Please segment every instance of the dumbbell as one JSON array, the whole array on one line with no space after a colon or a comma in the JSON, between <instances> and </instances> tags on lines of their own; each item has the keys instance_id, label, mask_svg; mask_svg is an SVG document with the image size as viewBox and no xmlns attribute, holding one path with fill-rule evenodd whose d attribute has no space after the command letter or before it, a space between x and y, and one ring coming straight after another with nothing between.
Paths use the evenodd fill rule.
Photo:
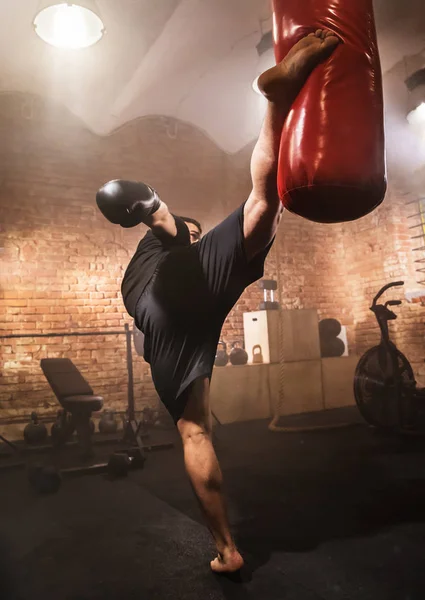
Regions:
<instances>
[{"instance_id":1,"label":"dumbbell","mask_svg":"<svg viewBox=\"0 0 425 600\"><path fill-rule=\"evenodd\" d=\"M274 292L277 291L277 282L273 280L267 280L263 279L258 282L259 288L263 290L264 294L264 300L260 304L259 310L279 310L279 303L274 300ZM270 301L268 298L268 293L270 293Z\"/></svg>"},{"instance_id":2,"label":"dumbbell","mask_svg":"<svg viewBox=\"0 0 425 600\"><path fill-rule=\"evenodd\" d=\"M142 468L146 459L142 450L138 448L134 448L124 452L118 452L111 455L108 462L108 471L109 475L115 478L124 477L128 475L130 468Z\"/></svg>"},{"instance_id":3,"label":"dumbbell","mask_svg":"<svg viewBox=\"0 0 425 600\"><path fill-rule=\"evenodd\" d=\"M61 486L62 482L64 476L70 477L85 474L91 474L104 472L108 472L113 478L117 478L126 476L131 468L143 468L146 458L142 449L135 447L126 451L112 454L107 463L101 463L71 468L60 470L53 465L32 464L28 468L28 479L31 487L41 494L49 494L58 492Z\"/></svg>"},{"instance_id":4,"label":"dumbbell","mask_svg":"<svg viewBox=\"0 0 425 600\"><path fill-rule=\"evenodd\" d=\"M50 465L36 464L38 463L29 466L27 471L28 475L28 480L32 488L39 493L44 494L56 493L60 488L64 477L68 477L79 476L85 474L95 474L107 471L107 463L103 463L63 469L62 471L50 463Z\"/></svg>"}]
</instances>

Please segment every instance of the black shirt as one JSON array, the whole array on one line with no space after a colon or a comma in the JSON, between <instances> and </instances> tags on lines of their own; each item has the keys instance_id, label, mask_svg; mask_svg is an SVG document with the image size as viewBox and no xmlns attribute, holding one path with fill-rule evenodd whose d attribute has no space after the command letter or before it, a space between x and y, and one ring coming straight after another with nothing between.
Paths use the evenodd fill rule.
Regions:
<instances>
[{"instance_id":1,"label":"black shirt","mask_svg":"<svg viewBox=\"0 0 425 600\"><path fill-rule=\"evenodd\" d=\"M165 236L161 239L149 230L142 240L139 243L136 251L125 272L121 287L122 297L127 311L134 319L136 305L144 290L162 261L165 258L175 249L190 245L190 234L187 226L183 220L174 216L177 229L177 236L173 238L169 236Z\"/></svg>"},{"instance_id":2,"label":"black shirt","mask_svg":"<svg viewBox=\"0 0 425 600\"><path fill-rule=\"evenodd\" d=\"M123 296L127 309L134 316L136 327L145 334L144 345L144 359L151 364L151 371L155 387L162 401L176 422L181 416L186 400L185 392L195 378L204 376L211 377L217 345L223 323L227 315L246 287L263 275L264 262L271 244L251 260L247 260L244 241L244 205L242 205L195 244L166 246L162 242L158 245L149 234L143 239L125 276Z\"/></svg>"}]
</instances>

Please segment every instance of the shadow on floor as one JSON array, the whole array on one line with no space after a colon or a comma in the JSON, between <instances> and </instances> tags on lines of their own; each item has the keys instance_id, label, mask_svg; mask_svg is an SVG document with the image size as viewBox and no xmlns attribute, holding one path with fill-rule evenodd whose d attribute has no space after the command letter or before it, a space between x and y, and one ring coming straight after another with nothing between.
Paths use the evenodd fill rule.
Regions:
<instances>
[{"instance_id":1,"label":"shadow on floor","mask_svg":"<svg viewBox=\"0 0 425 600\"><path fill-rule=\"evenodd\" d=\"M266 565L274 553L310 553L323 544L332 540L373 536L403 523L425 523L425 440L418 438L399 438L395 436L379 434L364 426L343 430L303 434L276 434L268 431L266 421L225 426L218 430L216 448L224 474L232 525L237 541L247 563L241 578L242 583L250 581L255 571ZM179 459L160 466L161 478L152 479L146 474L142 477L144 486L174 507L202 523L202 519L184 475L181 455ZM223 592L235 589L231 582L222 579ZM239 597L246 598L241 590Z\"/></svg>"}]
</instances>

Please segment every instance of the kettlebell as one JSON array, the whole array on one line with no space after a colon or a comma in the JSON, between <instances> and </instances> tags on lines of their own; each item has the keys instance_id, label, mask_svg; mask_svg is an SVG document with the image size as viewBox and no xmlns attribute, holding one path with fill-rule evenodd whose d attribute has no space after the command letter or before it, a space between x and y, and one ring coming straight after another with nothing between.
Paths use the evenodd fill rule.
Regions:
<instances>
[{"instance_id":1,"label":"kettlebell","mask_svg":"<svg viewBox=\"0 0 425 600\"><path fill-rule=\"evenodd\" d=\"M264 362L261 345L258 344L253 347L253 364L261 364Z\"/></svg>"},{"instance_id":2,"label":"kettlebell","mask_svg":"<svg viewBox=\"0 0 425 600\"><path fill-rule=\"evenodd\" d=\"M100 433L112 434L116 432L118 428L118 424L114 416L114 412L109 410L105 410L102 415L99 421L99 425L98 425Z\"/></svg>"},{"instance_id":3,"label":"kettlebell","mask_svg":"<svg viewBox=\"0 0 425 600\"><path fill-rule=\"evenodd\" d=\"M230 361L232 365L237 366L243 365L247 364L248 360L248 355L246 351L240 346L240 342L233 342L232 349L230 353Z\"/></svg>"},{"instance_id":4,"label":"kettlebell","mask_svg":"<svg viewBox=\"0 0 425 600\"><path fill-rule=\"evenodd\" d=\"M25 428L23 433L26 443L35 445L44 442L48 436L48 432L46 426L42 423L39 422L37 413L32 411L31 416L31 421Z\"/></svg>"},{"instance_id":5,"label":"kettlebell","mask_svg":"<svg viewBox=\"0 0 425 600\"><path fill-rule=\"evenodd\" d=\"M51 436L53 441L56 442L60 440L63 435L63 416L64 412L63 409L61 409L57 411L57 416L56 421L52 424L51 431Z\"/></svg>"},{"instance_id":6,"label":"kettlebell","mask_svg":"<svg viewBox=\"0 0 425 600\"><path fill-rule=\"evenodd\" d=\"M131 466L132 462L132 458L125 453L115 453L110 456L107 469L110 476L116 478L123 477L127 476Z\"/></svg>"},{"instance_id":7,"label":"kettlebell","mask_svg":"<svg viewBox=\"0 0 425 600\"><path fill-rule=\"evenodd\" d=\"M218 347L215 360L215 366L220 367L226 366L228 362L229 358L227 351L227 347L225 342L221 341L218 343Z\"/></svg>"},{"instance_id":8,"label":"kettlebell","mask_svg":"<svg viewBox=\"0 0 425 600\"><path fill-rule=\"evenodd\" d=\"M150 407L144 407L142 410L142 420L143 424L147 427L152 427L157 419L157 411Z\"/></svg>"},{"instance_id":9,"label":"kettlebell","mask_svg":"<svg viewBox=\"0 0 425 600\"><path fill-rule=\"evenodd\" d=\"M156 427L161 427L162 425L160 417L160 413L157 409L154 413L153 420L153 426Z\"/></svg>"}]
</instances>

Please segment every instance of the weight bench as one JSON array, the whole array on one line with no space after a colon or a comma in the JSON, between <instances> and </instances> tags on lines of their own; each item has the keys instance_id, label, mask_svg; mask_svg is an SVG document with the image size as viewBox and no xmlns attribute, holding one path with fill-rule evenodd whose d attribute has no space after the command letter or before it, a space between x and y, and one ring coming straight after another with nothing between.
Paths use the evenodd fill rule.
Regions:
<instances>
[{"instance_id":1,"label":"weight bench","mask_svg":"<svg viewBox=\"0 0 425 600\"><path fill-rule=\"evenodd\" d=\"M61 434L58 439L58 445L65 444L76 430L84 456L89 457L93 455L92 442L92 432L90 426L90 420L92 412L101 410L103 403L103 398L94 394L93 390L70 359L66 358L45 358L40 361L40 367L63 409L61 425Z\"/></svg>"}]
</instances>

